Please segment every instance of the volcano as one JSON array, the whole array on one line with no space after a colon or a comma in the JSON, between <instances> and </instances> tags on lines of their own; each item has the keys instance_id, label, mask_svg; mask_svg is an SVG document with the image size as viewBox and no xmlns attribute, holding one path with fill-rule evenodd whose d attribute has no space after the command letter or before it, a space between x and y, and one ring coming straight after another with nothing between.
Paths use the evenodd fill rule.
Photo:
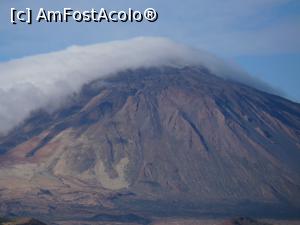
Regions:
<instances>
[{"instance_id":1,"label":"volcano","mask_svg":"<svg viewBox=\"0 0 300 225\"><path fill-rule=\"evenodd\" d=\"M125 70L107 78L96 79L84 85L78 93L70 96L60 108L54 111L44 109L36 110L24 121L0 139L0 209L2 214L26 215L52 218L59 217L88 218L96 220L103 217L116 218L127 221L136 220L147 223L146 217L157 216L199 216L203 215L226 216L236 215L263 216L291 216L300 215L300 105L278 96L264 92L235 81L217 76L202 66L162 67L156 67Z\"/></svg>"}]
</instances>

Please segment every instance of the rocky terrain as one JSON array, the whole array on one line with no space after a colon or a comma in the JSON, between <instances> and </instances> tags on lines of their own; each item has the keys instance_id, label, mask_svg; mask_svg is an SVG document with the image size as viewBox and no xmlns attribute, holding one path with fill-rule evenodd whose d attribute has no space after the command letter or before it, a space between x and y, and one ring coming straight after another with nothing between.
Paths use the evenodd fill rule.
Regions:
<instances>
[{"instance_id":1,"label":"rocky terrain","mask_svg":"<svg viewBox=\"0 0 300 225\"><path fill-rule=\"evenodd\" d=\"M278 221L278 220L273 223L267 222L263 222L264 220L259 221L250 218L240 217L241 218L227 219L228 220L222 219L182 219L178 218L168 219L160 219L152 221L150 225L295 225L299 224L299 221L288 221L286 220L282 221ZM63 225L137 225L141 223L129 223L123 222L103 221L105 222L97 221L99 222L91 221L56 221L50 224ZM42 222L32 218L16 218L14 219L0 218L0 225L47 225Z\"/></svg>"},{"instance_id":2,"label":"rocky terrain","mask_svg":"<svg viewBox=\"0 0 300 225\"><path fill-rule=\"evenodd\" d=\"M46 224L42 222L32 218L24 218L12 219L0 218L0 225L46 225Z\"/></svg>"},{"instance_id":3,"label":"rocky terrain","mask_svg":"<svg viewBox=\"0 0 300 225\"><path fill-rule=\"evenodd\" d=\"M192 67L176 68L162 67L160 68L129 70L109 78L96 80L82 87L81 92L72 96L57 111L45 110L36 111L21 124L0 140L0 212L4 215L28 215L48 221L65 219L99 221L105 220L130 223L149 224L152 217L166 217L170 216L197 217L212 215L219 217L241 215L273 217L298 217L300 209L300 105L279 97L255 89L239 83L217 77L203 67Z\"/></svg>"}]
</instances>

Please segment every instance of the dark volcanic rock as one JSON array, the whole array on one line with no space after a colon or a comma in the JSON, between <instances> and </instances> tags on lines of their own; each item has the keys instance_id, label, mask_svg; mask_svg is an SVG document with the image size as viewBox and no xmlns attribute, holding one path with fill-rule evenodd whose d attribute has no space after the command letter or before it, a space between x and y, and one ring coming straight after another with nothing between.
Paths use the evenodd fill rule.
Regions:
<instances>
[{"instance_id":1,"label":"dark volcanic rock","mask_svg":"<svg viewBox=\"0 0 300 225\"><path fill-rule=\"evenodd\" d=\"M99 214L97 215L92 217L91 220L92 221L104 221L109 223L110 222L130 223L134 223L146 225L151 223L151 220L150 220L134 214L119 215L103 214Z\"/></svg>"},{"instance_id":2,"label":"dark volcanic rock","mask_svg":"<svg viewBox=\"0 0 300 225\"><path fill-rule=\"evenodd\" d=\"M270 225L272 224L261 222L260 222L256 220L249 218L243 217L239 217L241 218L236 218L229 221L224 222L224 224L222 225Z\"/></svg>"}]
</instances>

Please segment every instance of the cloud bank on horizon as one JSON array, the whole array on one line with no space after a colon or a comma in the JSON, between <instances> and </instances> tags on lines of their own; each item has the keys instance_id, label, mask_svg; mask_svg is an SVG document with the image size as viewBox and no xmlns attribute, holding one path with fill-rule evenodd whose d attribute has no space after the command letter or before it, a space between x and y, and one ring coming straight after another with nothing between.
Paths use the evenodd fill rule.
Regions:
<instances>
[{"instance_id":1,"label":"cloud bank on horizon","mask_svg":"<svg viewBox=\"0 0 300 225\"><path fill-rule=\"evenodd\" d=\"M124 70L160 66L172 66L179 67L193 65L200 65L206 68L216 75L227 79L231 79L272 93L272 89L265 84L247 74L236 66L222 60L207 52L185 46L164 38L146 37L140 37L124 41L116 41L86 46L74 46L58 52L33 56L2 63L0 63L0 69L1 73L0 80L0 132L4 133L11 129L23 120L34 110L41 108L53 108L58 107L65 100L68 95L79 91L82 85L98 78L104 78Z\"/></svg>"}]
</instances>

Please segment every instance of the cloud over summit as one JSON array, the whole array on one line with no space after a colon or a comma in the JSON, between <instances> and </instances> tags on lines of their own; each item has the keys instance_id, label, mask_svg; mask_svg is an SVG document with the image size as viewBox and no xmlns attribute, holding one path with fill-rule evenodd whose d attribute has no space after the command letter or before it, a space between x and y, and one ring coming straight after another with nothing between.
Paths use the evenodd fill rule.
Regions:
<instances>
[{"instance_id":1,"label":"cloud over summit","mask_svg":"<svg viewBox=\"0 0 300 225\"><path fill-rule=\"evenodd\" d=\"M62 51L51 53L33 56L2 63L0 65L0 132L6 132L26 118L30 112L39 108L44 107L56 105L69 95L80 90L82 85L91 81L94 79L109 76L126 69L136 69L141 67L166 66L176 66L200 65L205 67L213 73L219 76L248 84L264 90L271 91L267 86L249 76L237 67L224 62L208 53L181 45L164 38L141 37L132 39L125 41L117 41L101 44L86 46L74 46Z\"/></svg>"}]
</instances>

